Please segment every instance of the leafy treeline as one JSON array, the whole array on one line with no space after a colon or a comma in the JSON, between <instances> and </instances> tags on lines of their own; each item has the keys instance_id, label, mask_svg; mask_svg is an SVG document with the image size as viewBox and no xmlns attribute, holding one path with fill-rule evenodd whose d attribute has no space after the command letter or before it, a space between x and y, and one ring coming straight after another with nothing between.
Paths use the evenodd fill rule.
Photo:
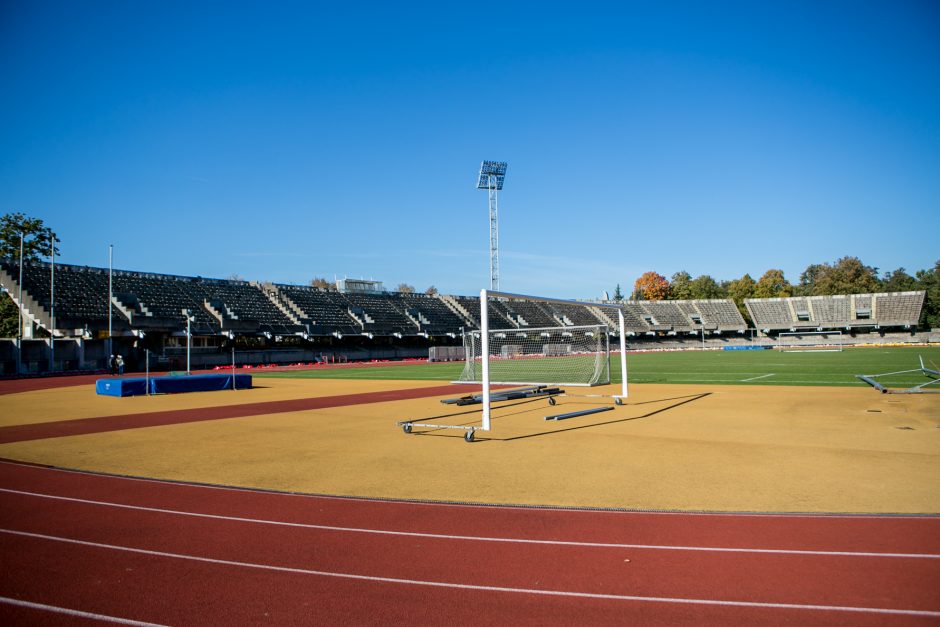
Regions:
<instances>
[{"instance_id":1,"label":"leafy treeline","mask_svg":"<svg viewBox=\"0 0 940 627\"><path fill-rule=\"evenodd\" d=\"M708 275L693 277L686 271L677 272L669 279L653 271L644 273L635 283L631 298L652 300L733 299L745 318L750 320L742 302L748 298L762 298L926 290L926 300L920 324L940 328L940 259L932 268L916 271L912 277L903 267L880 276L877 268L864 265L859 258L846 256L833 263L812 264L800 275L798 283L790 283L779 268L767 270L756 282L748 273L733 281L717 280ZM21 245L25 262L50 259L53 245L57 256L59 239L51 228L46 226L41 219L31 218L21 213L10 213L0 217L0 256L19 261ZM17 309L9 295L0 292L0 337L14 336L17 326ZM332 283L322 278L314 278L309 284L324 288L336 288ZM399 292L415 293L414 286L402 283L397 288ZM622 296L619 283L613 297L619 301ZM424 293L435 294L438 290L431 285Z\"/></svg>"},{"instance_id":2,"label":"leafy treeline","mask_svg":"<svg viewBox=\"0 0 940 627\"><path fill-rule=\"evenodd\" d=\"M926 290L926 300L920 324L940 328L940 259L932 268L916 271L912 277L903 267L879 276L878 269L864 264L859 258L846 256L833 263L812 264L801 274L797 283L790 283L779 269L769 269L756 281L748 274L730 281L719 281L705 274L694 278L687 272L681 271L676 273L669 279L653 271L645 272L635 283L631 299L658 300L733 299L746 319L748 319L743 299L801 296L852 294Z\"/></svg>"}]
</instances>

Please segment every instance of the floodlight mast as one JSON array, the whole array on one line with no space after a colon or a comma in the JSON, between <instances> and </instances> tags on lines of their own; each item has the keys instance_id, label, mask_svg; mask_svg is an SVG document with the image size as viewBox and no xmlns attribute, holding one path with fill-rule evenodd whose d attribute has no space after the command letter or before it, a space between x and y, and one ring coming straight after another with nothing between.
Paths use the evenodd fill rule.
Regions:
<instances>
[{"instance_id":1,"label":"floodlight mast","mask_svg":"<svg viewBox=\"0 0 940 627\"><path fill-rule=\"evenodd\" d=\"M482 161L477 184L477 189L484 189L488 191L490 226L490 290L499 291L498 239L498 214L497 191L502 189L507 168L507 162L487 161Z\"/></svg>"}]
</instances>

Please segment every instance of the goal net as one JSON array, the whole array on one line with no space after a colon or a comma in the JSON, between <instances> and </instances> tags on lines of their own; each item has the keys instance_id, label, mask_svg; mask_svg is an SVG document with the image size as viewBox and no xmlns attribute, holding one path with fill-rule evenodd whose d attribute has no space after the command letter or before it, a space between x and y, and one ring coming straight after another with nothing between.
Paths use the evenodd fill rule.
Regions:
<instances>
[{"instance_id":1,"label":"goal net","mask_svg":"<svg viewBox=\"0 0 940 627\"><path fill-rule=\"evenodd\" d=\"M539 385L592 386L609 384L611 380L611 362L610 339L612 333L619 338L619 372L622 384L621 394L613 396L617 399L627 397L627 377L623 308L617 304L583 302L482 290L480 297L480 329L464 333L465 365L458 382L482 384L483 430L489 430L491 387L495 385Z\"/></svg>"},{"instance_id":2,"label":"goal net","mask_svg":"<svg viewBox=\"0 0 940 627\"><path fill-rule=\"evenodd\" d=\"M551 385L590 386L610 383L610 356L607 325L598 324L586 326L497 329L488 331L488 348L484 349L483 335L480 331L472 331L464 334L466 362L459 381L480 383L484 381L482 369L485 349L489 357L489 383L504 385Z\"/></svg>"},{"instance_id":3,"label":"goal net","mask_svg":"<svg viewBox=\"0 0 940 627\"><path fill-rule=\"evenodd\" d=\"M843 336L841 331L836 330L832 331L819 331L785 332L778 335L776 348L783 352L841 352L843 348Z\"/></svg>"}]
</instances>

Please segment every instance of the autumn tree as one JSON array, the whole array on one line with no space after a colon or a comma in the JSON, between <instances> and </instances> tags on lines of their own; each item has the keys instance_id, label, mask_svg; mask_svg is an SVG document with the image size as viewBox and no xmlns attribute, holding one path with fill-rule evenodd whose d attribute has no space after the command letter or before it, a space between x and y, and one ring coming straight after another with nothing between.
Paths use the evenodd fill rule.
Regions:
<instances>
[{"instance_id":1,"label":"autumn tree","mask_svg":"<svg viewBox=\"0 0 940 627\"><path fill-rule=\"evenodd\" d=\"M439 292L437 288L432 285L426 289L424 293L427 295L432 296L437 295Z\"/></svg>"},{"instance_id":2,"label":"autumn tree","mask_svg":"<svg viewBox=\"0 0 940 627\"><path fill-rule=\"evenodd\" d=\"M405 283L401 283L397 286L396 291L400 293L412 294L416 292L414 286Z\"/></svg>"},{"instance_id":3,"label":"autumn tree","mask_svg":"<svg viewBox=\"0 0 940 627\"><path fill-rule=\"evenodd\" d=\"M833 265L823 264L816 268L813 286L813 295L828 295L870 293L880 291L881 286L877 274L877 268L864 265L859 258L847 256L837 260Z\"/></svg>"},{"instance_id":4,"label":"autumn tree","mask_svg":"<svg viewBox=\"0 0 940 627\"><path fill-rule=\"evenodd\" d=\"M653 271L648 271L639 277L635 283L632 298L636 300L664 300L669 294L669 282L665 277Z\"/></svg>"},{"instance_id":5,"label":"autumn tree","mask_svg":"<svg viewBox=\"0 0 940 627\"><path fill-rule=\"evenodd\" d=\"M310 286L318 288L327 290L332 288L333 284L326 279L320 277L316 277L310 280Z\"/></svg>"},{"instance_id":6,"label":"autumn tree","mask_svg":"<svg viewBox=\"0 0 940 627\"><path fill-rule=\"evenodd\" d=\"M762 277L758 280L754 290L754 298L763 298L788 297L792 295L793 291L792 287L786 279L782 270L778 269L771 269L766 271Z\"/></svg>"}]
</instances>

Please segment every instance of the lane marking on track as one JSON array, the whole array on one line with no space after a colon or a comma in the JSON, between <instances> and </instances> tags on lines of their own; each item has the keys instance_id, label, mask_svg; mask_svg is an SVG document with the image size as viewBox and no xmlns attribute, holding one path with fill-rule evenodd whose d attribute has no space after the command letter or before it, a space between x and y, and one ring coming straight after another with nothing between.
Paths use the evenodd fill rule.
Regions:
<instances>
[{"instance_id":1,"label":"lane marking on track","mask_svg":"<svg viewBox=\"0 0 940 627\"><path fill-rule=\"evenodd\" d=\"M592 542L460 535L388 530L302 523L194 512L93 500L0 488L0 493L5 493L98 506L162 514L244 523L347 533L354 533L445 540L576 547L581 548L601 548L729 553L795 555L851 557L865 557L915 559L940 559L940 554L920 553L898 553L878 552L748 548L744 547L713 547Z\"/></svg>"},{"instance_id":2,"label":"lane marking on track","mask_svg":"<svg viewBox=\"0 0 940 627\"><path fill-rule=\"evenodd\" d=\"M831 611L876 614L940 617L940 611L866 607L742 601L669 597L658 597L555 590L546 590L420 580L342 573L211 558L84 541L61 537L4 529L0 529L0 533L51 541L166 558L186 560L212 564L294 574L301 574L363 581L491 592L499 592L593 599L662 603L781 609Z\"/></svg>"},{"instance_id":3,"label":"lane marking on track","mask_svg":"<svg viewBox=\"0 0 940 627\"><path fill-rule=\"evenodd\" d=\"M186 488L268 496L276 498L293 498L305 500L326 500L394 505L411 507L454 508L543 512L557 512L592 515L639 516L763 518L804 519L909 520L940 519L939 514L853 513L838 513L711 511L648 510L598 507L471 503L428 500L413 500L389 498L290 492L259 488L230 486L176 480L141 477L86 470L69 469L40 464L26 463L8 459L0 459L0 465L13 466L53 473L62 473L95 480L107 480L139 482L174 488Z\"/></svg>"},{"instance_id":4,"label":"lane marking on track","mask_svg":"<svg viewBox=\"0 0 940 627\"><path fill-rule=\"evenodd\" d=\"M741 380L741 382L746 382L753 381L773 376L775 376L775 373L769 373L771 374L766 374L745 379Z\"/></svg>"},{"instance_id":5,"label":"lane marking on track","mask_svg":"<svg viewBox=\"0 0 940 627\"><path fill-rule=\"evenodd\" d=\"M145 622L88 612L67 608L0 596L0 603L4 603L16 606L40 610L77 617L93 619L104 622L144 627L167 627L161 624Z\"/></svg>"}]
</instances>

